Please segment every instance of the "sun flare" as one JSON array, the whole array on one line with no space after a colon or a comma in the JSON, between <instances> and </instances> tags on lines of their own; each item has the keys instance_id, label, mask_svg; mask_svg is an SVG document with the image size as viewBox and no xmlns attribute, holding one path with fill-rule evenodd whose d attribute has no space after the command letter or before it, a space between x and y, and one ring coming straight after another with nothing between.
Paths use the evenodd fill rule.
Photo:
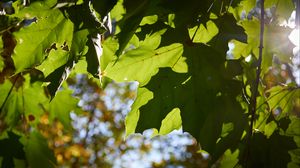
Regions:
<instances>
[{"instance_id":1,"label":"sun flare","mask_svg":"<svg viewBox=\"0 0 300 168\"><path fill-rule=\"evenodd\" d=\"M295 28L294 30L293 28L293 30L289 36L290 41L295 45L298 47L300 46L300 39L299 41L300 37L299 38L300 34L300 32L299 34L300 29Z\"/></svg>"}]
</instances>

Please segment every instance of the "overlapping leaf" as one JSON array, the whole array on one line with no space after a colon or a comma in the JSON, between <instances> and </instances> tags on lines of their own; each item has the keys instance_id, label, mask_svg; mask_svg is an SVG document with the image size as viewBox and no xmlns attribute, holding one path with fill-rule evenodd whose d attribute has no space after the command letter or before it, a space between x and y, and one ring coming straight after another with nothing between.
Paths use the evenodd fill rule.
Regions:
<instances>
[{"instance_id":1,"label":"overlapping leaf","mask_svg":"<svg viewBox=\"0 0 300 168\"><path fill-rule=\"evenodd\" d=\"M188 132L198 139L203 149L213 154L215 159L222 155L225 150L230 146L234 146L239 140L242 134L246 118L244 116L240 105L235 98L241 92L241 84L231 78L242 72L233 72L232 75L225 75L232 64L228 64L225 69L225 56L227 46L221 46L228 43L230 37L234 38L237 33L239 38L243 38L243 34L240 27L226 25L214 39L208 44L213 44L215 48L200 44L193 44L185 45L183 55L188 65L188 73L176 73L167 68L160 69L158 73L152 77L149 83L144 87L151 91L144 90L149 96L143 97L144 94L138 94L137 100L146 100L141 103L140 101L135 102L133 110L127 115L126 126L130 127L129 131L133 131L136 124L136 132L141 132L146 129L151 128L160 129L162 121L172 109L179 108L181 112L182 124L183 130ZM222 133L222 125L229 122L234 126L231 130L223 130L227 132L225 136L219 139ZM175 123L169 122L169 124L181 125L181 120L174 120ZM219 20L216 22L221 25L224 23ZM225 16L224 18L231 20L232 18ZM228 37L226 33L233 33ZM169 36L163 36L164 39ZM154 97L150 96L152 92ZM236 33L233 30L238 30ZM209 42L209 39L204 41ZM221 47L215 47L220 45Z\"/></svg>"}]
</instances>

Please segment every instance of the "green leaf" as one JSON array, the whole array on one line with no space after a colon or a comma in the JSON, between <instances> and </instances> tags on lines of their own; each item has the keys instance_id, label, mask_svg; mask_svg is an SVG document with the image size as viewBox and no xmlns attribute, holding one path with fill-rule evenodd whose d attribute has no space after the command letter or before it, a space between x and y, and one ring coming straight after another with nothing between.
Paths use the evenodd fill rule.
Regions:
<instances>
[{"instance_id":1,"label":"green leaf","mask_svg":"<svg viewBox=\"0 0 300 168\"><path fill-rule=\"evenodd\" d=\"M38 132L36 131L32 131L28 137L22 137L22 139L21 140L24 146L25 155L29 165L32 168L41 168L39 167L48 168L52 168L56 167L56 160L53 151L50 150L48 146L47 140Z\"/></svg>"},{"instance_id":2,"label":"green leaf","mask_svg":"<svg viewBox=\"0 0 300 168\"><path fill-rule=\"evenodd\" d=\"M24 118L25 121L28 116L33 116L34 118L35 119L30 121L30 124L35 124L39 121L37 120L44 112L44 108L43 110L44 105L48 103L49 101L44 92L44 88L42 87L40 82L30 83L30 79L29 75L26 75L25 78L23 85L19 88L14 87L7 100L2 110L3 114L0 115L5 115L4 121L11 127L15 126L20 120L21 114L24 114L25 120ZM4 85L5 94L0 98L0 102L4 103L3 102L4 100L8 94L9 90L12 86L13 85L8 83L10 82L8 80ZM22 80L20 76L18 80ZM22 81L18 81L16 82L20 82Z\"/></svg>"},{"instance_id":3,"label":"green leaf","mask_svg":"<svg viewBox=\"0 0 300 168\"><path fill-rule=\"evenodd\" d=\"M235 167L239 160L238 158L239 154L240 153L238 149L233 152L232 153L230 149L229 149L227 150L226 150L219 166L221 168L230 168Z\"/></svg>"},{"instance_id":4,"label":"green leaf","mask_svg":"<svg viewBox=\"0 0 300 168\"><path fill-rule=\"evenodd\" d=\"M186 62L186 58L184 57L180 57L176 64L172 67L172 69L174 72L181 73L187 73L188 71L188 66Z\"/></svg>"},{"instance_id":5,"label":"green leaf","mask_svg":"<svg viewBox=\"0 0 300 168\"><path fill-rule=\"evenodd\" d=\"M292 13L292 12L295 8L293 0L278 0L276 8L276 14L282 17L287 21L288 21Z\"/></svg>"},{"instance_id":6,"label":"green leaf","mask_svg":"<svg viewBox=\"0 0 300 168\"><path fill-rule=\"evenodd\" d=\"M275 14L280 17L281 17L287 21L290 17L292 12L295 8L293 1L294 0L265 0L265 8L269 8L274 6L276 7L275 12L276 10Z\"/></svg>"},{"instance_id":7,"label":"green leaf","mask_svg":"<svg viewBox=\"0 0 300 168\"><path fill-rule=\"evenodd\" d=\"M240 2L240 5L243 9L243 11L244 9L247 15L256 5L256 0L244 0Z\"/></svg>"},{"instance_id":8,"label":"green leaf","mask_svg":"<svg viewBox=\"0 0 300 168\"><path fill-rule=\"evenodd\" d=\"M289 125L287 130L286 131L286 135L289 136L294 136L295 138L298 137L299 139L300 131L300 119L294 116L291 116L290 119L291 119L291 123ZM297 144L300 148L300 141L296 141Z\"/></svg>"},{"instance_id":9,"label":"green leaf","mask_svg":"<svg viewBox=\"0 0 300 168\"><path fill-rule=\"evenodd\" d=\"M214 36L212 40L210 40L208 44L217 51L221 54L225 54L228 50L228 43L232 40L238 40L238 41L246 43L247 36L246 35L244 31L245 31L237 22L233 16L229 14L225 14L213 21L218 26L219 32L216 36Z\"/></svg>"},{"instance_id":10,"label":"green leaf","mask_svg":"<svg viewBox=\"0 0 300 168\"><path fill-rule=\"evenodd\" d=\"M0 56L0 72L2 72L3 68L4 70L5 64L3 58ZM0 53L2 53L3 49L3 41L1 37L0 42Z\"/></svg>"},{"instance_id":11,"label":"green leaf","mask_svg":"<svg viewBox=\"0 0 300 168\"><path fill-rule=\"evenodd\" d=\"M35 68L43 72L44 76L46 77L60 67L67 63L67 62L69 58L69 52L68 52L64 50L59 48L60 49L55 50L51 50L49 54L46 59L42 62L43 63Z\"/></svg>"},{"instance_id":12,"label":"green leaf","mask_svg":"<svg viewBox=\"0 0 300 168\"><path fill-rule=\"evenodd\" d=\"M223 123L221 135L221 137L226 137L230 132L234 130L234 124L230 122L228 123Z\"/></svg>"},{"instance_id":13,"label":"green leaf","mask_svg":"<svg viewBox=\"0 0 300 168\"><path fill-rule=\"evenodd\" d=\"M12 57L16 68L16 73L20 72L27 68L30 68L39 64L48 56L46 49L50 49L53 44L64 45L64 44L70 48L72 40L73 34L73 25L71 21L65 18L63 14L57 9L39 9L40 3L34 3L24 11L31 17L36 17L37 21L25 27L20 29L20 31L13 33L17 41L17 45L14 50L14 53Z\"/></svg>"},{"instance_id":14,"label":"green leaf","mask_svg":"<svg viewBox=\"0 0 300 168\"><path fill-rule=\"evenodd\" d=\"M70 117L70 113L71 111L77 109L78 99L73 96L72 95L72 91L70 90L61 90L63 91L58 91L56 95L49 105L49 110L50 114L49 116L51 120L54 120L56 118L63 124L65 129L70 130L72 129L71 121Z\"/></svg>"},{"instance_id":15,"label":"green leaf","mask_svg":"<svg viewBox=\"0 0 300 168\"><path fill-rule=\"evenodd\" d=\"M154 98L144 105L139 108L140 114L134 116L138 117L138 122L136 126L136 131L141 132L146 129L153 128L159 129L161 122L168 114L168 112L175 108L179 108L181 112L183 130L190 133L199 140L202 148L210 153L216 160L228 147L238 143L242 134L246 119L239 104L236 100L235 96L239 94L241 89L239 82L225 79L222 74L225 59L222 61L220 54L210 47L198 44L191 47L185 46L183 55L187 58L188 68L188 73L185 74L172 72L170 68L159 69L159 73L152 77L149 83L145 87L153 92ZM233 122L233 129L228 135L217 142L221 133L223 123ZM134 126L128 119L126 125Z\"/></svg>"},{"instance_id":16,"label":"green leaf","mask_svg":"<svg viewBox=\"0 0 300 168\"><path fill-rule=\"evenodd\" d=\"M116 60L115 53L118 48L118 43L116 39L112 38L109 38L105 40L102 44L103 49L103 53L100 59L100 64L101 72L104 71L108 64L114 60L115 58Z\"/></svg>"},{"instance_id":17,"label":"green leaf","mask_svg":"<svg viewBox=\"0 0 300 168\"><path fill-rule=\"evenodd\" d=\"M119 59L114 65L114 62L109 63L107 67L104 72L104 76L106 76L118 82L127 81L133 81L135 80L139 82L141 86L145 85L150 79L154 75L158 72L158 68L163 67L173 67L181 57L183 49L181 44L172 44L172 45L164 47L154 50L146 46L140 46L139 48L131 50L127 52L119 58Z\"/></svg>"},{"instance_id":18,"label":"green leaf","mask_svg":"<svg viewBox=\"0 0 300 168\"><path fill-rule=\"evenodd\" d=\"M4 83L0 84L0 88L1 92L0 97L0 104L1 106L4 102L6 98L9 93L10 88L11 90L12 84L9 80L5 80Z\"/></svg>"},{"instance_id":19,"label":"green leaf","mask_svg":"<svg viewBox=\"0 0 300 168\"><path fill-rule=\"evenodd\" d=\"M265 25L264 39L264 43L263 45L264 49L263 51L262 66L263 72L266 72L268 69L272 64L273 55L275 54L280 60L286 62L290 62L290 59L293 55L293 50L294 46L290 41L288 38L289 34L292 30L289 28L276 25ZM260 23L259 21L254 19L255 20L247 21L242 21L241 24L245 31L248 37L247 42L251 47L252 51L257 58L258 58L258 48L260 44L259 45L260 30L259 32ZM249 51L248 47L245 47L248 49L245 51ZM246 46L241 46L244 47ZM236 49L239 50L241 49Z\"/></svg>"},{"instance_id":20,"label":"green leaf","mask_svg":"<svg viewBox=\"0 0 300 168\"><path fill-rule=\"evenodd\" d=\"M74 67L74 69L72 71L72 75L81 74L88 74L87 68L87 64L86 60L83 60L82 59L78 60L78 61Z\"/></svg>"},{"instance_id":21,"label":"green leaf","mask_svg":"<svg viewBox=\"0 0 300 168\"><path fill-rule=\"evenodd\" d=\"M159 130L159 134L161 135L165 135L173 131L173 130L177 130L181 128L182 124L180 113L180 109L179 108L175 108L170 112L168 113L166 117L162 120L161 126Z\"/></svg>"},{"instance_id":22,"label":"green leaf","mask_svg":"<svg viewBox=\"0 0 300 168\"><path fill-rule=\"evenodd\" d=\"M244 57L244 58L250 55L251 53L252 48L247 44L236 40L233 40L229 42L231 43L235 46L232 47L234 47L231 53L233 57L233 59L239 59L240 57Z\"/></svg>"},{"instance_id":23,"label":"green leaf","mask_svg":"<svg viewBox=\"0 0 300 168\"><path fill-rule=\"evenodd\" d=\"M150 34L152 35L147 34L144 40L140 42L139 46L140 45L141 46L145 46L149 48L154 49L154 50L158 48L161 42L161 35L165 33L166 31L166 29L161 29L163 30L155 31L157 32Z\"/></svg>"},{"instance_id":24,"label":"green leaf","mask_svg":"<svg viewBox=\"0 0 300 168\"><path fill-rule=\"evenodd\" d=\"M118 57L120 56L130 40L134 34L139 25L147 11L147 6L152 2L148 0L141 0L137 1L127 0L128 1L124 1L124 6L126 10L126 14L123 18L120 25L121 31L117 36L119 41L119 48L116 52L116 56Z\"/></svg>"},{"instance_id":25,"label":"green leaf","mask_svg":"<svg viewBox=\"0 0 300 168\"><path fill-rule=\"evenodd\" d=\"M2 57L0 57L0 72L2 72L3 68L4 70L5 65L4 61Z\"/></svg>"},{"instance_id":26,"label":"green leaf","mask_svg":"<svg viewBox=\"0 0 300 168\"><path fill-rule=\"evenodd\" d=\"M89 32L87 29L82 29L84 30L81 30L74 32L73 36L71 49L70 53L73 59L75 59L77 61L84 55L87 53L88 49L88 46L87 48L86 44L88 40L88 36Z\"/></svg>"},{"instance_id":27,"label":"green leaf","mask_svg":"<svg viewBox=\"0 0 300 168\"><path fill-rule=\"evenodd\" d=\"M158 17L157 15L153 15L151 16L145 16L142 20L140 24L140 26L143 26L148 24L149 25L154 24L156 21L157 23Z\"/></svg>"},{"instance_id":28,"label":"green leaf","mask_svg":"<svg viewBox=\"0 0 300 168\"><path fill-rule=\"evenodd\" d=\"M248 15L251 10L253 10L256 6L256 0L244 0L240 1L240 2L236 8L229 8L229 12L232 13L237 20L242 20L245 19L240 17L244 17Z\"/></svg>"},{"instance_id":29,"label":"green leaf","mask_svg":"<svg viewBox=\"0 0 300 168\"><path fill-rule=\"evenodd\" d=\"M32 115L33 116L35 117L35 120L31 121L32 125L33 123L35 124L39 122L39 117L45 113L44 109L47 105L49 103L49 99L46 97L44 87L40 86L43 84L40 82L30 83L30 78L28 77L26 78L25 79L25 83L22 89L22 90L17 91L21 93L20 97L18 97L18 100L23 100L22 102L22 106L18 108L21 109L25 112L25 115L27 118Z\"/></svg>"},{"instance_id":30,"label":"green leaf","mask_svg":"<svg viewBox=\"0 0 300 168\"><path fill-rule=\"evenodd\" d=\"M298 89L296 89L292 90L287 87L281 86L275 86L268 90L267 92L270 93L269 100L267 101L271 110L272 110L272 113L276 119L279 119L286 116L287 115L291 112L293 107L293 103L297 97L298 98L300 95L300 90Z\"/></svg>"},{"instance_id":31,"label":"green leaf","mask_svg":"<svg viewBox=\"0 0 300 168\"><path fill-rule=\"evenodd\" d=\"M267 137L268 138L271 136L276 129L277 127L277 125L275 121L273 121L269 122L269 123L265 125L264 129L264 133Z\"/></svg>"},{"instance_id":32,"label":"green leaf","mask_svg":"<svg viewBox=\"0 0 300 168\"><path fill-rule=\"evenodd\" d=\"M138 88L137 95L137 99L136 97L135 101L131 107L131 111L127 114L125 121L126 128L126 137L131 134L134 133L137 125L140 113L139 108L144 105L148 103L148 101L152 99L153 97L153 93L147 89L145 88Z\"/></svg>"},{"instance_id":33,"label":"green leaf","mask_svg":"<svg viewBox=\"0 0 300 168\"><path fill-rule=\"evenodd\" d=\"M84 29L85 30L76 31L74 34L72 41L71 51L69 51L65 53L67 57L61 57L65 60L59 62L55 61L56 64L46 64L47 66L52 67L56 65L55 70L53 67L53 71L46 77L45 81L51 82L50 83L47 87L49 92L51 96L52 99L61 85L68 77L75 64L81 59L84 54L87 54L88 46L87 48L86 43L88 40L88 30ZM87 69L86 65L84 69ZM62 47L66 47L65 45ZM67 49L69 49L68 46ZM83 71L86 72L86 70ZM50 55L49 58L50 60Z\"/></svg>"},{"instance_id":34,"label":"green leaf","mask_svg":"<svg viewBox=\"0 0 300 168\"><path fill-rule=\"evenodd\" d=\"M111 18L117 20L115 21L120 21L118 20L122 19L123 16L126 12L123 6L123 1L121 0L119 0L115 6L113 8L110 13L111 14Z\"/></svg>"},{"instance_id":35,"label":"green leaf","mask_svg":"<svg viewBox=\"0 0 300 168\"><path fill-rule=\"evenodd\" d=\"M10 126L15 126L20 119L20 117L23 111L22 104L22 96L21 92L12 92L9 96L4 106L3 107L1 114L2 116L3 114L5 115L4 122ZM10 103L7 103L8 102Z\"/></svg>"},{"instance_id":36,"label":"green leaf","mask_svg":"<svg viewBox=\"0 0 300 168\"><path fill-rule=\"evenodd\" d=\"M192 39L194 35L193 43L208 43L214 36L218 34L219 31L217 26L215 25L213 21L209 20L204 27L203 23L202 25L201 23L199 27L198 26L192 27L194 28L189 29L189 33L190 39Z\"/></svg>"}]
</instances>

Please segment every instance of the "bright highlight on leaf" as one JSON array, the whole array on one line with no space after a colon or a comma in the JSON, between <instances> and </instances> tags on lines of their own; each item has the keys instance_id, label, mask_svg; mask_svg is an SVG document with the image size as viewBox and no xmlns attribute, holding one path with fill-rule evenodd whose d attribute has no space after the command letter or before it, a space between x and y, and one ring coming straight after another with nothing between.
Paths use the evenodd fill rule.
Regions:
<instances>
[{"instance_id":1,"label":"bright highlight on leaf","mask_svg":"<svg viewBox=\"0 0 300 168\"><path fill-rule=\"evenodd\" d=\"M14 34L18 44L14 50L14 55L12 56L17 72L21 72L23 70L40 64L46 58L48 54L47 49L49 50L54 43L57 43L59 46L65 44L70 48L73 35L73 24L70 20L66 19L62 13L58 9L54 10L47 10L43 9L38 13L42 16L37 16L37 22L33 23L27 27L22 28L22 29ZM34 4L33 6L28 8L28 12L35 12ZM39 4L37 2L36 6Z\"/></svg>"},{"instance_id":2,"label":"bright highlight on leaf","mask_svg":"<svg viewBox=\"0 0 300 168\"><path fill-rule=\"evenodd\" d=\"M167 116L162 120L161 126L159 130L159 134L161 135L165 135L173 131L173 130L177 130L180 129L182 123L180 114L180 110L179 108L175 108L170 112L169 112Z\"/></svg>"},{"instance_id":3,"label":"bright highlight on leaf","mask_svg":"<svg viewBox=\"0 0 300 168\"><path fill-rule=\"evenodd\" d=\"M151 77L157 73L159 68L164 67L171 67L175 66L177 62L180 58L182 56L183 48L181 44L172 44L172 45L160 48L156 50L150 49L152 48L142 46L136 49L128 51L128 52L121 56L117 63L111 62L107 67L104 72L104 76L106 76L118 82L131 81L138 81L141 86L147 84Z\"/></svg>"},{"instance_id":4,"label":"bright highlight on leaf","mask_svg":"<svg viewBox=\"0 0 300 168\"><path fill-rule=\"evenodd\" d=\"M139 88L137 92L137 97L135 101L131 107L131 111L127 114L125 121L126 129L126 137L131 134L135 133L135 132L139 118L140 114L140 112L139 108L148 103L149 101L149 100L153 99L153 93L147 89L145 88Z\"/></svg>"},{"instance_id":5,"label":"bright highlight on leaf","mask_svg":"<svg viewBox=\"0 0 300 168\"><path fill-rule=\"evenodd\" d=\"M192 27L194 28L189 29L189 33L190 39L193 39L193 42L198 43L208 43L214 36L218 34L219 31L218 28L213 21L208 21L205 25L201 24L198 26Z\"/></svg>"}]
</instances>

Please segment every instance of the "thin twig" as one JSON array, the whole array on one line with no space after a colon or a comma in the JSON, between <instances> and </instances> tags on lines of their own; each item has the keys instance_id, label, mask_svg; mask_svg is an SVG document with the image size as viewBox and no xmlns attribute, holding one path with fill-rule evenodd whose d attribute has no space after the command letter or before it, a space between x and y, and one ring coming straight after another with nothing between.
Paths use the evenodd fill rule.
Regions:
<instances>
[{"instance_id":1,"label":"thin twig","mask_svg":"<svg viewBox=\"0 0 300 168\"><path fill-rule=\"evenodd\" d=\"M255 82L253 86L253 93L251 97L250 109L249 109L251 112L250 132L250 138L252 137L253 133L253 125L255 117L256 108L256 104L257 104L256 98L258 94L258 90L260 77L261 69L262 58L263 50L263 45L264 27L264 0L261 0L261 15L260 32L260 42L259 51L258 66L256 72L256 78Z\"/></svg>"},{"instance_id":2,"label":"thin twig","mask_svg":"<svg viewBox=\"0 0 300 168\"><path fill-rule=\"evenodd\" d=\"M257 103L256 99L258 94L259 80L260 82L261 67L263 50L263 46L264 28L264 14L265 16L264 9L264 0L261 0L260 3L261 11L260 34L260 38L259 53L258 64L256 72L256 79L254 84L253 85L253 92L251 96L251 99L249 107L250 115L251 115L249 133L247 139L247 143L245 159L245 167L247 167L249 166L248 161L249 160L248 158L250 155L251 143L253 135L253 128L255 117Z\"/></svg>"}]
</instances>

